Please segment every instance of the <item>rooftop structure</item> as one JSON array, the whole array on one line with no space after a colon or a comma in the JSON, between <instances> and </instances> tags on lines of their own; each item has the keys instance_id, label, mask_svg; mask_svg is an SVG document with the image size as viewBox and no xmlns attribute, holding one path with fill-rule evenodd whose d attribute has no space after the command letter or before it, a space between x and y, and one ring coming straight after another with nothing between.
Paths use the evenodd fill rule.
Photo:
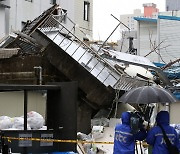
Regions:
<instances>
[{"instance_id":1,"label":"rooftop structure","mask_svg":"<svg viewBox=\"0 0 180 154\"><path fill-rule=\"evenodd\" d=\"M143 4L144 10L144 17L147 17L152 18L154 13L156 13L160 11L156 8L156 4L152 3L145 3L147 4Z\"/></svg>"}]
</instances>

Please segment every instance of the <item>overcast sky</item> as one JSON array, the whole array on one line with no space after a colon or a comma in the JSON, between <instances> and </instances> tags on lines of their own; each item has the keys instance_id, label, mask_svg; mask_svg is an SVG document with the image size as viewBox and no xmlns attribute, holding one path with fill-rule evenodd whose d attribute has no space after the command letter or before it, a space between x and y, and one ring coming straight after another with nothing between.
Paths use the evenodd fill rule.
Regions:
<instances>
[{"instance_id":1,"label":"overcast sky","mask_svg":"<svg viewBox=\"0 0 180 154\"><path fill-rule=\"evenodd\" d=\"M93 29L94 33L93 34L93 38L96 40L105 40L111 33L118 23L119 22L110 15L112 14L118 18L119 19L121 14L133 14L134 9L141 9L142 14L143 12L143 4L146 3L152 3L156 4L158 9L162 12L163 11L165 11L165 0L94 0L93 3ZM119 27L113 34L109 41L115 41L120 38L120 32Z\"/></svg>"}]
</instances>

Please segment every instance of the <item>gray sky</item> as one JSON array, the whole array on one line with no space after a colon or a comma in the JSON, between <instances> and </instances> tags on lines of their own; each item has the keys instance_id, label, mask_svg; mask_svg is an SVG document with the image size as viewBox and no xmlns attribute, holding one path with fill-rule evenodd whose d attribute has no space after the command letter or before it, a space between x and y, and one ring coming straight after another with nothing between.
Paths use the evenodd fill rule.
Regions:
<instances>
[{"instance_id":1,"label":"gray sky","mask_svg":"<svg viewBox=\"0 0 180 154\"><path fill-rule=\"evenodd\" d=\"M111 15L112 14L118 18L120 18L120 15L123 14L133 14L133 10L136 9L141 9L142 14L143 12L143 4L146 3L153 3L157 5L157 8L161 11L159 12L165 11L165 0L94 0L93 3L94 7L93 8L93 25L94 23L93 29L94 33L93 34L93 38L96 40L105 40L110 34L117 25L118 23L118 21L114 19ZM108 41L115 41L120 38L120 32L119 27Z\"/></svg>"}]
</instances>

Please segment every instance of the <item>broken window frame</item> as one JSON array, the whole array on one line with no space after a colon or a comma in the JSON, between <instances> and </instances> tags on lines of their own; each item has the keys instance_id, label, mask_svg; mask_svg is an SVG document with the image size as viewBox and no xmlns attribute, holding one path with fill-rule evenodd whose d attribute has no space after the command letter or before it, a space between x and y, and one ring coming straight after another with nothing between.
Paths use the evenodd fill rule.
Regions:
<instances>
[{"instance_id":1,"label":"broken window frame","mask_svg":"<svg viewBox=\"0 0 180 154\"><path fill-rule=\"evenodd\" d=\"M63 9L62 10L60 14L61 18L61 22L64 23L68 22L67 21L67 10Z\"/></svg>"},{"instance_id":2,"label":"broken window frame","mask_svg":"<svg viewBox=\"0 0 180 154\"><path fill-rule=\"evenodd\" d=\"M90 11L90 2L86 1L84 1L84 19L85 21L89 21Z\"/></svg>"},{"instance_id":3,"label":"broken window frame","mask_svg":"<svg viewBox=\"0 0 180 154\"><path fill-rule=\"evenodd\" d=\"M52 16L60 22L66 24L67 20L67 10L63 9L59 12L56 12L58 13Z\"/></svg>"}]
</instances>

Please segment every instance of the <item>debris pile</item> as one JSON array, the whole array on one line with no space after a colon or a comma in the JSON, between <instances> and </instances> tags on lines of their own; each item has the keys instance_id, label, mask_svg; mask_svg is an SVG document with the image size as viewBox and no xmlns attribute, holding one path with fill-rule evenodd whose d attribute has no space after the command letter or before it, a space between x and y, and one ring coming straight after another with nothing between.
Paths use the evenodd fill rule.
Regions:
<instances>
[{"instance_id":1,"label":"debris pile","mask_svg":"<svg viewBox=\"0 0 180 154\"><path fill-rule=\"evenodd\" d=\"M6 116L0 116L0 130L23 130L24 128L24 118L23 116L17 117L11 117L13 118ZM27 113L27 129L29 130L33 130L46 129L46 125L45 127L44 124L45 120L44 120L43 116L38 113L34 111L31 111Z\"/></svg>"},{"instance_id":2,"label":"debris pile","mask_svg":"<svg viewBox=\"0 0 180 154\"><path fill-rule=\"evenodd\" d=\"M120 119L112 118L114 119L100 118L96 118L91 120L92 130L91 128L91 133L87 135L80 132L77 133L77 139L79 140L91 142L93 143L83 143L85 144L78 143L78 145L83 152L89 154L104 154L104 153L108 154L112 154L113 152L114 131L114 127L117 123L121 122ZM110 144L107 144L108 143Z\"/></svg>"}]
</instances>

